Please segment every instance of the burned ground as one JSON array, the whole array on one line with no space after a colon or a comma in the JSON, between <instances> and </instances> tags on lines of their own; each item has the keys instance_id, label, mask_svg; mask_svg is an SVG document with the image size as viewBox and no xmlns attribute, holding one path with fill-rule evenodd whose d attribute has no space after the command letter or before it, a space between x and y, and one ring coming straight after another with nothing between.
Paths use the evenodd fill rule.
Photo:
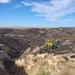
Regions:
<instances>
[{"instance_id":1,"label":"burned ground","mask_svg":"<svg viewBox=\"0 0 75 75\"><path fill-rule=\"evenodd\" d=\"M22 51L23 52L25 50L29 47L33 47L34 45L34 47L38 45L39 46L43 46L44 45L46 40L50 39L50 40L54 39L59 38L60 42L59 48L53 49L53 51L47 50L52 53L54 52L55 54L59 53L57 54L61 53L65 52L63 53L68 52L75 52L74 50L75 46L75 28L46 28L48 29L44 28L30 28L28 29L0 29L0 34L3 34L3 37L0 37L0 44L3 44L5 48L8 47L10 48L10 52L9 53L8 51L9 55L13 55L10 53L14 53L12 54L16 53L20 53ZM1 47L1 49L5 49L3 48ZM68 43L73 42L70 44Z\"/></svg>"}]
</instances>

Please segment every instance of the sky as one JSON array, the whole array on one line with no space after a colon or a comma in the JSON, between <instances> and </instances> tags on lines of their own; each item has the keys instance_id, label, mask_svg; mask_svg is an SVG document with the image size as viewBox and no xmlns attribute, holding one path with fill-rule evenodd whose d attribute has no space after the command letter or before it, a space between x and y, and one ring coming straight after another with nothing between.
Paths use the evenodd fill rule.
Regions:
<instances>
[{"instance_id":1,"label":"sky","mask_svg":"<svg viewBox=\"0 0 75 75\"><path fill-rule=\"evenodd\" d=\"M75 27L75 0L0 0L0 27Z\"/></svg>"}]
</instances>

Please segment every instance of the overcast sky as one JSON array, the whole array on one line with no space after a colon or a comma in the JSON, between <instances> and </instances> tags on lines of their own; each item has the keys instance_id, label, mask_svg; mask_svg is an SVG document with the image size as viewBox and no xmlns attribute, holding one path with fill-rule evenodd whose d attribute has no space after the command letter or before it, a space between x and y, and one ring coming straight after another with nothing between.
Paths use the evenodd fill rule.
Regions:
<instances>
[{"instance_id":1,"label":"overcast sky","mask_svg":"<svg viewBox=\"0 0 75 75\"><path fill-rule=\"evenodd\" d=\"M75 27L75 0L0 0L0 27Z\"/></svg>"}]
</instances>

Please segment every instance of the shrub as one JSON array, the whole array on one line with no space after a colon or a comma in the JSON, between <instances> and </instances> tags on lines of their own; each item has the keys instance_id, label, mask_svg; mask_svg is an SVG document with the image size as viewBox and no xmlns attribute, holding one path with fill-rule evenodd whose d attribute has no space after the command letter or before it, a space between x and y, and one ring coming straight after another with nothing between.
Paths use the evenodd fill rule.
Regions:
<instances>
[{"instance_id":1,"label":"shrub","mask_svg":"<svg viewBox=\"0 0 75 75\"><path fill-rule=\"evenodd\" d=\"M2 34L0 34L1 39L3 37L5 36Z\"/></svg>"},{"instance_id":2,"label":"shrub","mask_svg":"<svg viewBox=\"0 0 75 75\"><path fill-rule=\"evenodd\" d=\"M5 51L8 52L10 51L10 49L7 45L7 47L5 47Z\"/></svg>"}]
</instances>

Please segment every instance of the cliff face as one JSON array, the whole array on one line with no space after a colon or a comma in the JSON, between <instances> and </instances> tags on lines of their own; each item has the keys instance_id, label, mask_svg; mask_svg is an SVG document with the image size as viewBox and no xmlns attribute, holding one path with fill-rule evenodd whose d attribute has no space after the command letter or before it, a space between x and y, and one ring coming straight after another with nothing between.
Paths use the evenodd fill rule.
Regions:
<instances>
[{"instance_id":1,"label":"cliff face","mask_svg":"<svg viewBox=\"0 0 75 75\"><path fill-rule=\"evenodd\" d=\"M0 38L0 50L2 50L6 53L11 57L10 59L15 61L13 68L12 66L8 73L11 72L10 74L13 75L26 75L26 72L29 75L37 75L38 72L42 70L45 70L49 72L49 75L51 74L52 75L75 75L75 46L75 28L57 28L49 29L41 28L43 29L36 28L33 28L29 29L16 29L8 30L10 31L4 30L2 31L1 29L0 33L3 34ZM59 43L58 47L57 47L53 49L52 49L45 47L45 41L49 39L51 40L55 39L55 41L57 37L59 39ZM5 33L4 33L5 31L7 32ZM14 73L14 74L11 73L15 72Z\"/></svg>"},{"instance_id":2,"label":"cliff face","mask_svg":"<svg viewBox=\"0 0 75 75\"><path fill-rule=\"evenodd\" d=\"M51 75L75 75L75 59L70 57L75 55L74 53L68 53L62 54L54 55L54 53L50 54L46 53L37 54L35 55L31 53L26 56L25 57L26 51L18 60L17 59L15 63L20 66L23 66L28 74L29 75L38 75L36 74L40 72L39 71L43 70L47 70ZM35 50L39 49L37 48L35 48L33 52L34 54Z\"/></svg>"}]
</instances>

